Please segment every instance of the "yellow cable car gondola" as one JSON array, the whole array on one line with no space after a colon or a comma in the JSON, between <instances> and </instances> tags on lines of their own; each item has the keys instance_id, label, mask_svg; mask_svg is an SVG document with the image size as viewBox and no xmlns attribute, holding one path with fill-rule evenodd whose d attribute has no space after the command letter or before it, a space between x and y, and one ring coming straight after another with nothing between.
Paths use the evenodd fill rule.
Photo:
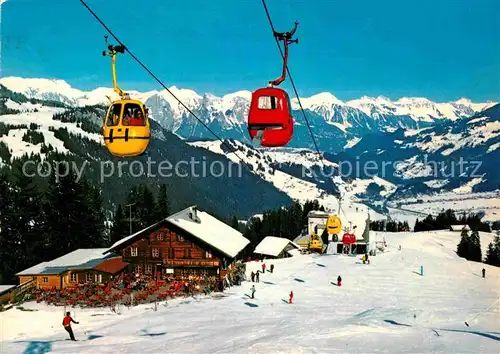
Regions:
<instances>
[{"instance_id":1,"label":"yellow cable car gondola","mask_svg":"<svg viewBox=\"0 0 500 354\"><path fill-rule=\"evenodd\" d=\"M330 215L327 220L327 232L330 234L339 234L342 228L342 224L340 219L338 216L334 215Z\"/></svg>"},{"instance_id":2,"label":"yellow cable car gondola","mask_svg":"<svg viewBox=\"0 0 500 354\"><path fill-rule=\"evenodd\" d=\"M141 155L147 149L150 139L150 126L148 116L148 111L144 104L139 100L130 99L129 94L125 93L117 86L116 71L116 57L117 53L124 53L125 47L121 45L115 46L108 44L107 36L105 36L106 43L109 51L102 51L103 56L110 56L112 59L112 68L113 90L120 96L119 100L112 101L108 110L105 121L103 125L103 133L105 144L111 154L122 157L128 157Z\"/></svg>"}]
</instances>

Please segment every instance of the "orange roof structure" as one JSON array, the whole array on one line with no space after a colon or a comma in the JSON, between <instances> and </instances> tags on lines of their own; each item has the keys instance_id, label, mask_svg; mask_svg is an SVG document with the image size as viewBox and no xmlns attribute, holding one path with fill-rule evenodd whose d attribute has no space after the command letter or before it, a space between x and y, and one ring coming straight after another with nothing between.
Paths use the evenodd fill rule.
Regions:
<instances>
[{"instance_id":1,"label":"orange roof structure","mask_svg":"<svg viewBox=\"0 0 500 354\"><path fill-rule=\"evenodd\" d=\"M122 261L122 257L113 257L115 258L108 259L100 263L93 268L93 269L104 272L112 274L117 274L129 265L130 264Z\"/></svg>"}]
</instances>

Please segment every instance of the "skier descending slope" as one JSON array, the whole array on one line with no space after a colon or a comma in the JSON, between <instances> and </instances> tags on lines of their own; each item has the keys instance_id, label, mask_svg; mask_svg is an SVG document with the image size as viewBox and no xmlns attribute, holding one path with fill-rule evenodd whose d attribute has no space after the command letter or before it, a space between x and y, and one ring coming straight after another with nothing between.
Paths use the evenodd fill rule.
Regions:
<instances>
[{"instance_id":1,"label":"skier descending slope","mask_svg":"<svg viewBox=\"0 0 500 354\"><path fill-rule=\"evenodd\" d=\"M62 323L66 331L69 333L70 337L71 340L76 341L71 326L71 322L78 324L80 323L75 321L74 321L70 315L70 312L67 312L65 317L64 318Z\"/></svg>"},{"instance_id":2,"label":"skier descending slope","mask_svg":"<svg viewBox=\"0 0 500 354\"><path fill-rule=\"evenodd\" d=\"M340 275L339 275L337 279L337 284L340 288L342 280L342 279Z\"/></svg>"}]
</instances>

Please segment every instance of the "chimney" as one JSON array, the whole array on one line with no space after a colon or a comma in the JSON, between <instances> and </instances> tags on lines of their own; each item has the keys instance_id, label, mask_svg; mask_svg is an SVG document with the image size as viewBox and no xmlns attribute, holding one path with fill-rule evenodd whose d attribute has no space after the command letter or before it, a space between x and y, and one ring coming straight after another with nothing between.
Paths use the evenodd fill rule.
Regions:
<instances>
[{"instance_id":1,"label":"chimney","mask_svg":"<svg viewBox=\"0 0 500 354\"><path fill-rule=\"evenodd\" d=\"M199 223L200 221L200 220L197 215L198 208L196 207L198 206L192 206L191 208L190 206L189 217L190 219L194 221Z\"/></svg>"}]
</instances>

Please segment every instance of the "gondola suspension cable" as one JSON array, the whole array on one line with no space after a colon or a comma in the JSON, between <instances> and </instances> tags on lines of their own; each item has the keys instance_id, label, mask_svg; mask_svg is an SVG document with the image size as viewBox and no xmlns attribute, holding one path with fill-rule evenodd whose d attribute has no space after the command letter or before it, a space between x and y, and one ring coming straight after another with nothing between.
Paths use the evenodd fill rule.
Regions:
<instances>
[{"instance_id":1,"label":"gondola suspension cable","mask_svg":"<svg viewBox=\"0 0 500 354\"><path fill-rule=\"evenodd\" d=\"M171 95L196 119L213 135L234 154L241 162L245 164L245 162L239 155L234 148L221 138L201 120L198 116L177 97L157 76L130 51L128 47L123 44L119 39L111 30L100 18L86 3L84 0L80 0L81 3L105 29L130 55L147 73Z\"/></svg>"},{"instance_id":2,"label":"gondola suspension cable","mask_svg":"<svg viewBox=\"0 0 500 354\"><path fill-rule=\"evenodd\" d=\"M289 69L286 63L286 70L295 94L297 98L298 103L312 139L320 160L324 168L325 166L323 160L323 156L320 151L306 115L301 102L300 98ZM268 19L271 28L273 32L273 34L276 33L275 29L268 10L265 0L261 0ZM285 59L284 54L277 37L275 37L276 42L281 54L282 58Z\"/></svg>"},{"instance_id":3,"label":"gondola suspension cable","mask_svg":"<svg viewBox=\"0 0 500 354\"><path fill-rule=\"evenodd\" d=\"M310 134L313 141L314 146L318 155L319 162L322 164L323 168L327 168L324 162L324 156L320 151L308 120L301 102L299 95L287 64L286 65L286 70L298 102L301 111L305 122L308 128ZM266 1L262 0L262 3L271 28L273 34L276 33L274 26L267 7ZM285 56L281 47L279 41L277 37L275 37L276 42L279 50L283 59L285 59ZM340 197L336 197L339 199L339 207L346 217L347 216L345 212L340 205L342 197L341 195Z\"/></svg>"}]
</instances>

